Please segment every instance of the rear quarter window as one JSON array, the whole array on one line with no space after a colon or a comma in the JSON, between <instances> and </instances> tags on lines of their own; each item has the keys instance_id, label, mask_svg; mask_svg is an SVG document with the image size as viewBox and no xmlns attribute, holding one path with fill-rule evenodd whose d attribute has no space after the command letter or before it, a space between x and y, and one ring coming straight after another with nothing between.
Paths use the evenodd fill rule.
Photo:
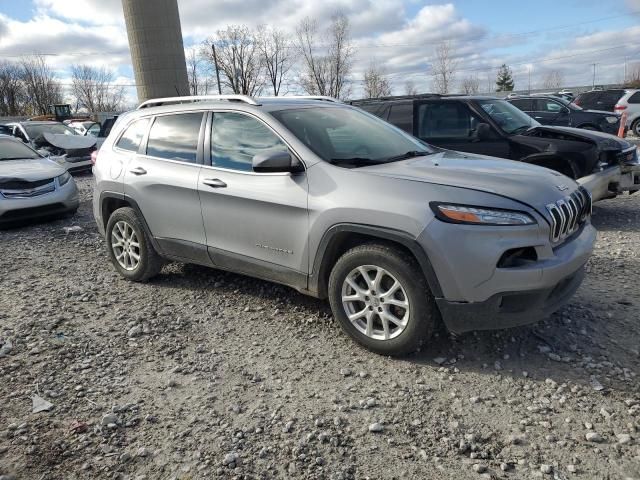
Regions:
<instances>
[{"instance_id":1,"label":"rear quarter window","mask_svg":"<svg viewBox=\"0 0 640 480\"><path fill-rule=\"evenodd\" d=\"M640 104L640 91L637 91L628 98L627 102L630 104Z\"/></svg>"},{"instance_id":2,"label":"rear quarter window","mask_svg":"<svg viewBox=\"0 0 640 480\"><path fill-rule=\"evenodd\" d=\"M141 141L145 134L148 126L149 120L148 118L143 118L135 121L127 127L117 142L116 147L120 149L133 152L137 152Z\"/></svg>"}]
</instances>

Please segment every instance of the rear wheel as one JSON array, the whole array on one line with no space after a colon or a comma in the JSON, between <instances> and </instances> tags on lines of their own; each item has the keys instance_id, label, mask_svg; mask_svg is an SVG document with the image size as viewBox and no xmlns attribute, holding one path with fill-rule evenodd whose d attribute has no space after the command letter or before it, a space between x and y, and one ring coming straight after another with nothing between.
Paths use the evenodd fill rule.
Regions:
<instances>
[{"instance_id":1,"label":"rear wheel","mask_svg":"<svg viewBox=\"0 0 640 480\"><path fill-rule=\"evenodd\" d=\"M631 127L631 129L634 135L640 137L640 119L636 119L638 120L635 120Z\"/></svg>"},{"instance_id":2,"label":"rear wheel","mask_svg":"<svg viewBox=\"0 0 640 480\"><path fill-rule=\"evenodd\" d=\"M109 257L118 272L124 277L132 281L145 282L159 273L163 263L161 258L156 252L135 211L129 207L122 207L112 213L107 224L106 235Z\"/></svg>"},{"instance_id":3,"label":"rear wheel","mask_svg":"<svg viewBox=\"0 0 640 480\"><path fill-rule=\"evenodd\" d=\"M402 355L416 351L429 339L440 316L436 304L422 273L412 258L398 249L385 245L369 244L356 247L345 253L336 263L330 275L328 290L330 303L334 314L344 331L359 343L374 352L387 355Z\"/></svg>"}]
</instances>

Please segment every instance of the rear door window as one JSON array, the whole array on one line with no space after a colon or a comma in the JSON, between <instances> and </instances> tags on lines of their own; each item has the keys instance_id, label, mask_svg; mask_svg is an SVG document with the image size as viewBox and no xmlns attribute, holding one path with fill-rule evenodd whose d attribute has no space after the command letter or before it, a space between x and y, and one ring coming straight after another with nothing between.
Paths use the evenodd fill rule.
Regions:
<instances>
[{"instance_id":1,"label":"rear door window","mask_svg":"<svg viewBox=\"0 0 640 480\"><path fill-rule=\"evenodd\" d=\"M630 104L640 104L640 91L638 91L631 95L627 101Z\"/></svg>"},{"instance_id":2,"label":"rear door window","mask_svg":"<svg viewBox=\"0 0 640 480\"><path fill-rule=\"evenodd\" d=\"M391 105L388 121L392 124L410 134L413 134L413 103L402 103L400 104L395 104Z\"/></svg>"},{"instance_id":3,"label":"rear door window","mask_svg":"<svg viewBox=\"0 0 640 480\"><path fill-rule=\"evenodd\" d=\"M128 151L137 152L140 145L140 143L146 132L149 120L148 117L134 121L131 125L128 126L116 144L116 147Z\"/></svg>"},{"instance_id":4,"label":"rear door window","mask_svg":"<svg viewBox=\"0 0 640 480\"><path fill-rule=\"evenodd\" d=\"M562 106L560 103L553 100L545 99L535 99L535 110L533 111L540 112L554 113L558 113L562 110Z\"/></svg>"},{"instance_id":5,"label":"rear door window","mask_svg":"<svg viewBox=\"0 0 640 480\"><path fill-rule=\"evenodd\" d=\"M203 115L201 112L158 116L151 127L146 151L147 155L159 158L179 161L189 163L197 163L197 150L198 142Z\"/></svg>"}]
</instances>

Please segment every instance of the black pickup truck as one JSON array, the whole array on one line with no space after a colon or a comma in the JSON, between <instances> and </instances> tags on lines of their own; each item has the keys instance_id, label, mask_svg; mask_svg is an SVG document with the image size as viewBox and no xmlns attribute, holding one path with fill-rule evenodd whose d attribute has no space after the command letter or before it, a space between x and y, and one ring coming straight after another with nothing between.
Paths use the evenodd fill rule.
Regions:
<instances>
[{"instance_id":1,"label":"black pickup truck","mask_svg":"<svg viewBox=\"0 0 640 480\"><path fill-rule=\"evenodd\" d=\"M624 191L634 192L640 189L640 165L636 147L625 140L605 133L568 127L544 126L505 100L489 97L427 94L415 96L393 97L352 101L351 104L383 119L429 144L446 149L521 161L553 169L577 180L591 192L594 201L612 197Z\"/></svg>"}]
</instances>

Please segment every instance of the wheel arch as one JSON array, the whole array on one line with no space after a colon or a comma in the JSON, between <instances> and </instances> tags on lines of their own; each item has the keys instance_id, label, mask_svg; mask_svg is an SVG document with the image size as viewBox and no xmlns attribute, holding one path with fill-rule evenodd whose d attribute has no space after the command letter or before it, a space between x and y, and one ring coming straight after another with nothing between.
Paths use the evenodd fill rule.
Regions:
<instances>
[{"instance_id":1,"label":"wheel arch","mask_svg":"<svg viewBox=\"0 0 640 480\"><path fill-rule=\"evenodd\" d=\"M102 225L106 235L106 227L109 219L113 212L120 208L127 207L132 208L136 213L144 229L154 248L158 253L162 253L160 246L151 232L145 219L136 201L125 194L113 192L102 192L100 198L100 209Z\"/></svg>"},{"instance_id":2,"label":"wheel arch","mask_svg":"<svg viewBox=\"0 0 640 480\"><path fill-rule=\"evenodd\" d=\"M430 260L415 238L405 232L374 226L355 224L338 224L327 230L321 240L313 260L312 270L309 279L308 291L319 298L326 298L329 275L333 266L340 256L348 250L356 246L368 243L380 243L391 244L407 253L415 259L424 275L434 297L438 298L442 297L442 290Z\"/></svg>"}]
</instances>

